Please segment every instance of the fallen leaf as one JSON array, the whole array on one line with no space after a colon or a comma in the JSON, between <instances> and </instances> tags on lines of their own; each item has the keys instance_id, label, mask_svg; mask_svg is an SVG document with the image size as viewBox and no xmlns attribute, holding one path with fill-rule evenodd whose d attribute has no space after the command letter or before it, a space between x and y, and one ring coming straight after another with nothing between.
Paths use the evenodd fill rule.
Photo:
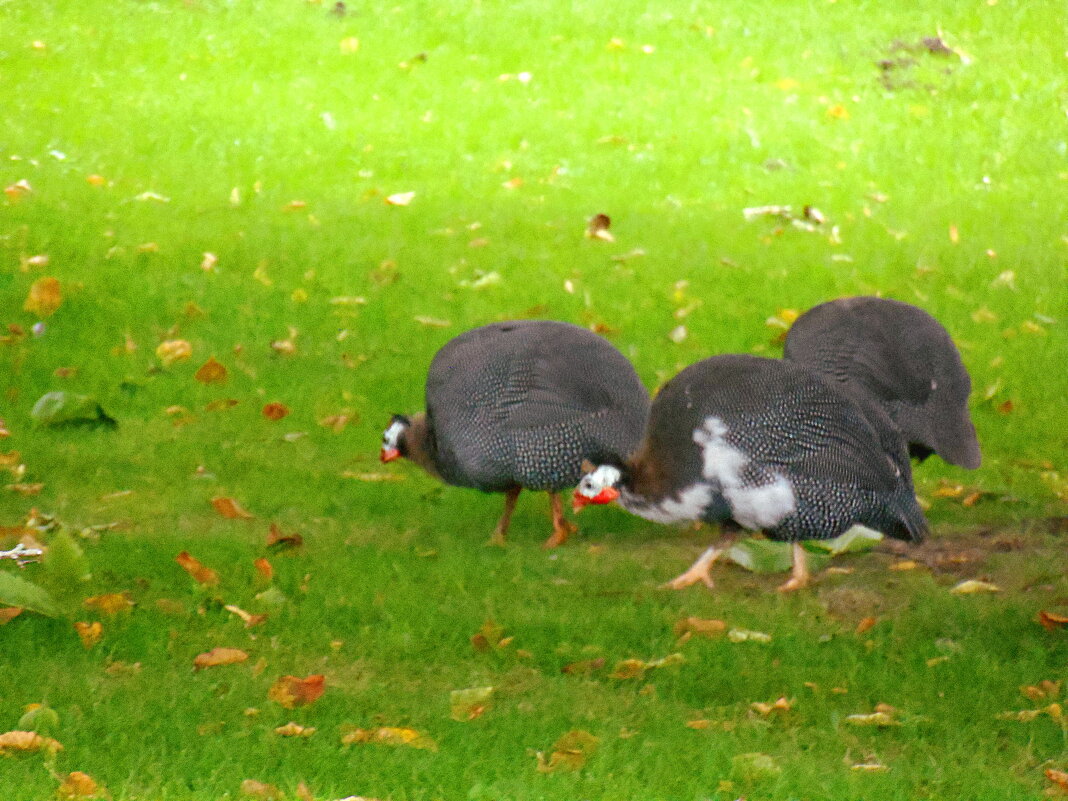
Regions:
<instances>
[{"instance_id":1,"label":"fallen leaf","mask_svg":"<svg viewBox=\"0 0 1068 801\"><path fill-rule=\"evenodd\" d=\"M94 609L105 615L113 615L129 610L134 605L129 593L125 591L120 593L109 593L91 597L86 599L83 604L86 608Z\"/></svg>"},{"instance_id":2,"label":"fallen leaf","mask_svg":"<svg viewBox=\"0 0 1068 801\"><path fill-rule=\"evenodd\" d=\"M978 580L964 580L950 589L950 593L960 595L965 594L988 593L993 593L1000 592L1001 588L992 583Z\"/></svg>"},{"instance_id":3,"label":"fallen leaf","mask_svg":"<svg viewBox=\"0 0 1068 801\"><path fill-rule=\"evenodd\" d=\"M316 732L316 727L305 727L294 722L290 722L286 724L275 728L274 732L280 736L287 737L294 737L309 738Z\"/></svg>"},{"instance_id":4,"label":"fallen leaf","mask_svg":"<svg viewBox=\"0 0 1068 801\"><path fill-rule=\"evenodd\" d=\"M596 239L607 242L614 242L615 238L609 231L611 220L609 216L600 212L588 220L585 232L585 238Z\"/></svg>"},{"instance_id":5,"label":"fallen leaf","mask_svg":"<svg viewBox=\"0 0 1068 801\"><path fill-rule=\"evenodd\" d=\"M1068 616L1043 610L1038 613L1037 619L1040 624L1049 631L1053 631L1059 628L1063 628L1068 627Z\"/></svg>"},{"instance_id":6,"label":"fallen leaf","mask_svg":"<svg viewBox=\"0 0 1068 801\"><path fill-rule=\"evenodd\" d=\"M275 548L281 550L301 547L303 543L303 537L299 534L284 534L276 524L271 523L266 543L267 547Z\"/></svg>"},{"instance_id":7,"label":"fallen leaf","mask_svg":"<svg viewBox=\"0 0 1068 801\"><path fill-rule=\"evenodd\" d=\"M732 757L732 769L731 774L733 778L748 783L754 783L776 778L782 773L782 768L774 758L769 755L761 753L746 753Z\"/></svg>"},{"instance_id":8,"label":"fallen leaf","mask_svg":"<svg viewBox=\"0 0 1068 801\"><path fill-rule=\"evenodd\" d=\"M705 730L711 728L713 721L706 719L695 719L686 722L684 726L696 730Z\"/></svg>"},{"instance_id":9,"label":"fallen leaf","mask_svg":"<svg viewBox=\"0 0 1068 801\"><path fill-rule=\"evenodd\" d=\"M1037 685L1023 686L1020 687L1020 692L1030 700L1035 701L1045 700L1051 698L1059 698L1062 684L1062 681L1042 680Z\"/></svg>"},{"instance_id":10,"label":"fallen leaf","mask_svg":"<svg viewBox=\"0 0 1068 801\"><path fill-rule=\"evenodd\" d=\"M270 688L268 692L269 698L287 709L308 705L317 700L325 692L325 677L321 674L312 674L303 679L289 675L279 678Z\"/></svg>"},{"instance_id":11,"label":"fallen leaf","mask_svg":"<svg viewBox=\"0 0 1068 801\"><path fill-rule=\"evenodd\" d=\"M754 702L750 704L750 708L762 716L766 717L775 712L786 712L791 710L793 701L789 701L783 696L772 702Z\"/></svg>"},{"instance_id":12,"label":"fallen leaf","mask_svg":"<svg viewBox=\"0 0 1068 801\"><path fill-rule=\"evenodd\" d=\"M855 726L867 726L886 727L900 725L898 721L894 719L890 713L883 711L878 711L868 714L852 714L845 717L845 722Z\"/></svg>"},{"instance_id":13,"label":"fallen leaf","mask_svg":"<svg viewBox=\"0 0 1068 801\"><path fill-rule=\"evenodd\" d=\"M865 633L877 624L877 618L868 616L861 619L858 623L855 629L855 634L859 635Z\"/></svg>"},{"instance_id":14,"label":"fallen leaf","mask_svg":"<svg viewBox=\"0 0 1068 801\"><path fill-rule=\"evenodd\" d=\"M919 563L913 560L901 560L890 565L889 569L895 571L910 571L919 568Z\"/></svg>"},{"instance_id":15,"label":"fallen leaf","mask_svg":"<svg viewBox=\"0 0 1068 801\"><path fill-rule=\"evenodd\" d=\"M194 580L203 585L216 585L219 581L219 576L218 572L202 564L199 560L192 556L188 552L183 551L176 557L176 561Z\"/></svg>"},{"instance_id":16,"label":"fallen leaf","mask_svg":"<svg viewBox=\"0 0 1068 801\"><path fill-rule=\"evenodd\" d=\"M62 295L59 280L53 277L45 277L33 282L23 306L24 310L43 318L51 316L59 307L62 302Z\"/></svg>"},{"instance_id":17,"label":"fallen leaf","mask_svg":"<svg viewBox=\"0 0 1068 801\"><path fill-rule=\"evenodd\" d=\"M102 625L98 620L90 623L77 621L73 625L85 649L90 649L98 643L102 636Z\"/></svg>"},{"instance_id":18,"label":"fallen leaf","mask_svg":"<svg viewBox=\"0 0 1068 801\"><path fill-rule=\"evenodd\" d=\"M606 662L604 657L597 658L579 661L567 664L561 669L563 673L574 675L587 675L603 668Z\"/></svg>"},{"instance_id":19,"label":"fallen leaf","mask_svg":"<svg viewBox=\"0 0 1068 801\"><path fill-rule=\"evenodd\" d=\"M245 779L240 786L240 792L244 795L248 797L265 801L278 801L283 798L283 793L275 786L261 781L250 779Z\"/></svg>"},{"instance_id":20,"label":"fallen leaf","mask_svg":"<svg viewBox=\"0 0 1068 801\"><path fill-rule=\"evenodd\" d=\"M114 427L118 422L106 412L92 396L64 391L53 391L44 394L34 404L30 413L31 418L39 425L51 427L98 425Z\"/></svg>"},{"instance_id":21,"label":"fallen leaf","mask_svg":"<svg viewBox=\"0 0 1068 801\"><path fill-rule=\"evenodd\" d=\"M182 340L167 340L160 343L157 347L155 353L164 366L170 366L179 361L188 360L192 354L192 346L188 341Z\"/></svg>"},{"instance_id":22,"label":"fallen leaf","mask_svg":"<svg viewBox=\"0 0 1068 801\"><path fill-rule=\"evenodd\" d=\"M1050 768L1045 771L1044 775L1052 784L1058 787L1062 790L1068 792L1068 772L1058 770Z\"/></svg>"},{"instance_id":23,"label":"fallen leaf","mask_svg":"<svg viewBox=\"0 0 1068 801\"><path fill-rule=\"evenodd\" d=\"M194 659L194 670L201 670L206 668L237 664L247 661L249 657L248 653L239 649L223 647L217 647L198 655Z\"/></svg>"},{"instance_id":24,"label":"fallen leaf","mask_svg":"<svg viewBox=\"0 0 1068 801\"><path fill-rule=\"evenodd\" d=\"M225 366L220 363L212 356L195 372L194 377L199 383L208 384L225 383L228 376L228 372Z\"/></svg>"},{"instance_id":25,"label":"fallen leaf","mask_svg":"<svg viewBox=\"0 0 1068 801\"><path fill-rule=\"evenodd\" d=\"M34 752L44 750L53 753L63 749L62 745L54 739L42 736L35 732L15 730L0 734L0 756L7 751Z\"/></svg>"},{"instance_id":26,"label":"fallen leaf","mask_svg":"<svg viewBox=\"0 0 1068 801\"><path fill-rule=\"evenodd\" d=\"M385 198L385 203L390 206L405 207L411 204L416 194L414 191L410 191L391 194Z\"/></svg>"},{"instance_id":27,"label":"fallen leaf","mask_svg":"<svg viewBox=\"0 0 1068 801\"><path fill-rule=\"evenodd\" d=\"M647 671L680 664L686 661L682 653L672 653L665 657L656 660L646 661L635 659L627 659L618 661L609 677L622 680L642 677Z\"/></svg>"},{"instance_id":28,"label":"fallen leaf","mask_svg":"<svg viewBox=\"0 0 1068 801\"><path fill-rule=\"evenodd\" d=\"M277 421L282 419L289 415L290 411L288 407L281 403L276 402L272 402L265 405L262 410L263 417L271 421Z\"/></svg>"},{"instance_id":29,"label":"fallen leaf","mask_svg":"<svg viewBox=\"0 0 1068 801\"><path fill-rule=\"evenodd\" d=\"M463 722L472 720L480 716L489 708L494 690L492 686L486 686L450 691L450 716L453 720Z\"/></svg>"},{"instance_id":30,"label":"fallen leaf","mask_svg":"<svg viewBox=\"0 0 1068 801\"><path fill-rule=\"evenodd\" d=\"M772 639L771 635L762 632L735 628L731 628L728 632L727 636L730 641L736 643L747 642L770 643Z\"/></svg>"},{"instance_id":31,"label":"fallen leaf","mask_svg":"<svg viewBox=\"0 0 1068 801\"><path fill-rule=\"evenodd\" d=\"M674 635L678 637L688 634L712 638L724 634L728 628L725 621L714 619L705 619L694 617L686 617L676 622L674 626Z\"/></svg>"},{"instance_id":32,"label":"fallen leaf","mask_svg":"<svg viewBox=\"0 0 1068 801\"><path fill-rule=\"evenodd\" d=\"M269 561L265 558L261 557L254 560L254 565L258 573L264 581L269 582L272 580L274 572L273 568Z\"/></svg>"},{"instance_id":33,"label":"fallen leaf","mask_svg":"<svg viewBox=\"0 0 1068 801\"><path fill-rule=\"evenodd\" d=\"M438 747L436 743L429 735L414 729L403 727L391 727L387 726L369 729L354 728L348 731L342 736L341 741L343 745L365 744L376 744L394 746L405 746L422 750L437 751Z\"/></svg>"},{"instance_id":34,"label":"fallen leaf","mask_svg":"<svg viewBox=\"0 0 1068 801\"><path fill-rule=\"evenodd\" d=\"M857 763L850 766L851 770L856 772L877 773L885 772L889 770L889 768L881 763L873 762L866 762L864 763Z\"/></svg>"},{"instance_id":35,"label":"fallen leaf","mask_svg":"<svg viewBox=\"0 0 1068 801\"><path fill-rule=\"evenodd\" d=\"M86 773L79 771L73 771L67 775L56 791L56 796L64 801L76 799L94 798L98 797L105 798L109 797L107 791Z\"/></svg>"},{"instance_id":36,"label":"fallen leaf","mask_svg":"<svg viewBox=\"0 0 1068 801\"><path fill-rule=\"evenodd\" d=\"M451 321L427 316L418 315L413 317L415 321L427 327L438 328L446 328L452 325Z\"/></svg>"},{"instance_id":37,"label":"fallen leaf","mask_svg":"<svg viewBox=\"0 0 1068 801\"><path fill-rule=\"evenodd\" d=\"M502 647L504 629L498 624L491 619L487 619L479 630L470 639L472 645L476 651L483 652L487 652L497 648Z\"/></svg>"},{"instance_id":38,"label":"fallen leaf","mask_svg":"<svg viewBox=\"0 0 1068 801\"><path fill-rule=\"evenodd\" d=\"M225 609L238 617L243 621L246 628L250 628L263 623L268 619L268 615L264 614L252 614L234 605L225 605Z\"/></svg>"},{"instance_id":39,"label":"fallen leaf","mask_svg":"<svg viewBox=\"0 0 1068 801\"><path fill-rule=\"evenodd\" d=\"M211 504L218 514L227 519L254 519L253 515L243 508L240 505L236 500L228 497L216 497L211 500Z\"/></svg>"},{"instance_id":40,"label":"fallen leaf","mask_svg":"<svg viewBox=\"0 0 1068 801\"><path fill-rule=\"evenodd\" d=\"M25 610L21 607L0 607L0 625L4 625L19 615Z\"/></svg>"},{"instance_id":41,"label":"fallen leaf","mask_svg":"<svg viewBox=\"0 0 1068 801\"><path fill-rule=\"evenodd\" d=\"M577 771L584 767L590 757L596 752L599 742L598 738L583 730L575 730L567 732L552 745L548 761L542 752L537 752L537 771L545 773L551 773L560 771L569 772Z\"/></svg>"}]
</instances>

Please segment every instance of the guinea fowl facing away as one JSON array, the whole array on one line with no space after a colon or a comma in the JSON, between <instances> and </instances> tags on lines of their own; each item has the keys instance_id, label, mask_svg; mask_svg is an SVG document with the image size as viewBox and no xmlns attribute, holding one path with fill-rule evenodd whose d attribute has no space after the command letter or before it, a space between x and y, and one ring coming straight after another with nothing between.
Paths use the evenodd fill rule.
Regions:
<instances>
[{"instance_id":1,"label":"guinea fowl facing away","mask_svg":"<svg viewBox=\"0 0 1068 801\"><path fill-rule=\"evenodd\" d=\"M967 406L972 381L946 328L925 311L908 303L875 297L853 297L830 301L810 309L793 324L785 343L784 357L818 371L851 393L865 393L881 405L908 440L911 455L922 460L934 452L949 463L973 469L981 465L981 452Z\"/></svg>"},{"instance_id":2,"label":"guinea fowl facing away","mask_svg":"<svg viewBox=\"0 0 1068 801\"><path fill-rule=\"evenodd\" d=\"M876 406L852 400L814 372L789 362L744 355L710 357L685 369L665 385L654 400L644 440L638 451L626 460L583 465L588 469L573 494L575 507L617 500L628 511L657 522L732 521L747 529L762 529L770 539L795 543L793 575L780 590L798 589L808 583L807 565L800 541L834 538L858 523L896 538L919 541L928 529L914 494L906 445L886 415ZM711 547L669 586L676 589L701 581L712 588L709 570L725 547Z\"/></svg>"},{"instance_id":3,"label":"guinea fowl facing away","mask_svg":"<svg viewBox=\"0 0 1068 801\"><path fill-rule=\"evenodd\" d=\"M409 417L395 415L384 435L380 459L386 461L405 456L448 484L505 494L504 510L490 542L503 545L514 506L522 489L549 491L554 529L545 546L561 545L574 529L565 519L557 491L574 486L580 476L583 457L615 461L637 448L649 413L649 395L629 361L606 339L578 326L554 321L523 320L490 324L463 333L444 345L431 362L426 383L426 412Z\"/></svg>"}]
</instances>

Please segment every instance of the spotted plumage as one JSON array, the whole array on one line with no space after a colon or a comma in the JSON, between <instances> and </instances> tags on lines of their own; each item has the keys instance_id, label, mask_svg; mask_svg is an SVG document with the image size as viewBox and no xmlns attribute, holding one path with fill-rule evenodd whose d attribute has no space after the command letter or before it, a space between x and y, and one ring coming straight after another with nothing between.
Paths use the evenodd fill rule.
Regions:
<instances>
[{"instance_id":1,"label":"spotted plumage","mask_svg":"<svg viewBox=\"0 0 1068 801\"><path fill-rule=\"evenodd\" d=\"M934 452L950 463L968 468L977 468L981 462L980 448L967 406L972 381L948 332L930 314L908 303L873 297L854 297L831 301L812 308L795 322L786 338L784 358L816 369L848 392L872 398L882 407L907 438L911 455L921 459Z\"/></svg>"},{"instance_id":2,"label":"spotted plumage","mask_svg":"<svg viewBox=\"0 0 1068 801\"><path fill-rule=\"evenodd\" d=\"M607 340L585 329L562 322L526 320L491 324L463 333L446 344L433 358L426 381L426 415L395 418L384 440L383 455L389 446L391 429L398 454L408 456L450 485L506 493L506 508L494 538L502 541L520 488L553 492L554 532L549 545L566 539L567 524L560 515L556 491L573 486L581 474L582 458L619 459L637 446L648 414L649 396L629 361Z\"/></svg>"},{"instance_id":3,"label":"spotted plumage","mask_svg":"<svg viewBox=\"0 0 1068 801\"><path fill-rule=\"evenodd\" d=\"M627 460L597 468L582 478L575 496L577 505L600 501L605 484L614 483L621 506L656 522L731 521L746 528L763 530L770 539L792 542L833 538L859 523L899 539L920 540L928 529L913 492L910 465L904 441L880 407L851 399L814 372L789 362L742 355L712 356L685 369L663 387L653 403L645 438L639 451Z\"/></svg>"}]
</instances>

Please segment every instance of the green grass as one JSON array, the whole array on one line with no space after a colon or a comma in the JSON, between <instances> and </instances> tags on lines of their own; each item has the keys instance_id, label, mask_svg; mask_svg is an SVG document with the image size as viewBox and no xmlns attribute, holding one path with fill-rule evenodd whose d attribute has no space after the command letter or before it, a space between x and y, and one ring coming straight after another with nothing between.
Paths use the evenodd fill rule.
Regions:
<instances>
[{"instance_id":1,"label":"green grass","mask_svg":"<svg viewBox=\"0 0 1068 801\"><path fill-rule=\"evenodd\" d=\"M344 19L300 1L0 3L0 188L26 180L33 191L0 198L0 325L17 327L0 347L0 414L26 472L0 483L45 484L37 496L0 489L0 526L16 526L34 506L72 525L119 524L85 546L93 576L79 594L129 590L138 604L127 617L105 618L102 642L85 652L67 622L25 615L0 628L0 732L14 729L26 703L46 702L59 713L57 773L86 770L120 799L217 799L257 777L293 793L303 779L320 800L354 794L387 798L1041 798L1044 768L1068 769L1065 729L1047 716L1027 724L994 717L1030 705L1017 686L1066 677L1066 637L1032 622L1038 609L1063 610L1068 593L1062 529L1039 521L1065 516L1067 154L1063 127L1068 99L1060 3L938 2L907 13L879 3L560 3L351 5ZM535 548L547 533L543 499L522 499L507 552L483 549L500 500L443 487L401 466L399 482L365 481L389 413L419 409L426 363L450 336L490 320L533 315L604 327L651 387L712 352L781 353L766 318L844 294L878 293L923 305L951 331L971 372L984 467L972 474L932 460L914 471L936 533L926 570L888 573L889 551L848 558L853 575L824 577L810 595L784 599L768 591L778 580L725 569L718 594L656 590L698 553L710 534L659 528L611 510L585 513L582 539L550 556ZM306 537L302 554L271 556L286 603L250 631L195 588L172 559L186 549L222 572L221 600L261 612L253 570L270 521ZM92 394L119 423L116 429L44 429L30 423L33 402L52 389ZM40 754L0 759L0 789L14 801L51 797L57 784ZM577 775L538 774L534 756L572 728L599 736L600 750ZM339 745L340 725L411 725L435 737L439 751ZM678 646L671 626L686 614L772 634L770 645L699 639ZM266 699L278 675L326 673L328 693L309 708L287 712ZM829 220L814 233L741 213L761 204L815 205ZM64 300L38 337L23 303L34 280L57 277ZM494 708L467 724L448 719L448 692L481 685L498 688ZM607 678L616 660L659 658L680 649L688 661L633 682ZM732 757L751 751L774 755L782 776L749 784L732 773ZM192 657L219 644L249 650L249 663L191 673ZM900 709L901 727L855 730L842 720L880 702ZM490 617L516 640L499 654L476 653L468 639ZM949 596L948 586L978 576L1003 585L998 596ZM192 344L192 359L164 368L155 347L177 337ZM192 374L212 355L230 371L225 385L200 385ZM207 501L234 496L256 520L222 521ZM279 740L271 729L291 719L319 728L309 741ZM583 238L587 218L609 213L614 244ZM603 655L608 665L588 678L560 674L562 665ZM748 707L786 695L792 711L767 721ZM265 421L260 408L275 400L293 411L282 422ZM848 769L871 756L891 769L875 775ZM920 40L940 34L953 55L929 53ZM386 195L414 190L409 207L387 206ZM142 666L131 676L104 672L115 661ZM352 419L339 433L320 422L339 413ZM938 497L942 484L966 486L959 498ZM880 622L862 637L853 628L869 614ZM297 352L283 356L270 343L289 338Z\"/></svg>"}]
</instances>

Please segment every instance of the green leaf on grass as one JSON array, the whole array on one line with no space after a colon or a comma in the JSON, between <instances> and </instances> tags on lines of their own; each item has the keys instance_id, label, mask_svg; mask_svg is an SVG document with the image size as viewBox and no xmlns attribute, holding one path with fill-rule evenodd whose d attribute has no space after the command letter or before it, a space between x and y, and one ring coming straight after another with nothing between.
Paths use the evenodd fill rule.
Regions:
<instances>
[{"instance_id":1,"label":"green leaf on grass","mask_svg":"<svg viewBox=\"0 0 1068 801\"><path fill-rule=\"evenodd\" d=\"M782 773L782 768L771 755L760 753L743 753L732 758L732 778L747 783L753 783L776 778Z\"/></svg>"},{"instance_id":2,"label":"green leaf on grass","mask_svg":"<svg viewBox=\"0 0 1068 801\"><path fill-rule=\"evenodd\" d=\"M7 572L0 571L0 605L23 608L41 614L52 617L60 616L61 611L57 603L48 592L36 584L20 577Z\"/></svg>"},{"instance_id":3,"label":"green leaf on grass","mask_svg":"<svg viewBox=\"0 0 1068 801\"><path fill-rule=\"evenodd\" d=\"M63 602L72 600L79 592L81 584L89 578L88 563L81 547L67 531L60 529L49 537L48 546L42 559L41 568L41 583L58 599Z\"/></svg>"},{"instance_id":4,"label":"green leaf on grass","mask_svg":"<svg viewBox=\"0 0 1068 801\"><path fill-rule=\"evenodd\" d=\"M30 412L32 419L39 425L52 427L72 425L99 425L116 426L116 420L106 413L95 399L86 395L62 391L48 392L36 401Z\"/></svg>"},{"instance_id":5,"label":"green leaf on grass","mask_svg":"<svg viewBox=\"0 0 1068 801\"><path fill-rule=\"evenodd\" d=\"M826 552L832 556L844 553L867 551L873 549L877 543L884 539L884 535L877 531L858 524L852 527L837 537L829 540L821 540L809 541L805 543L806 549Z\"/></svg>"}]
</instances>

